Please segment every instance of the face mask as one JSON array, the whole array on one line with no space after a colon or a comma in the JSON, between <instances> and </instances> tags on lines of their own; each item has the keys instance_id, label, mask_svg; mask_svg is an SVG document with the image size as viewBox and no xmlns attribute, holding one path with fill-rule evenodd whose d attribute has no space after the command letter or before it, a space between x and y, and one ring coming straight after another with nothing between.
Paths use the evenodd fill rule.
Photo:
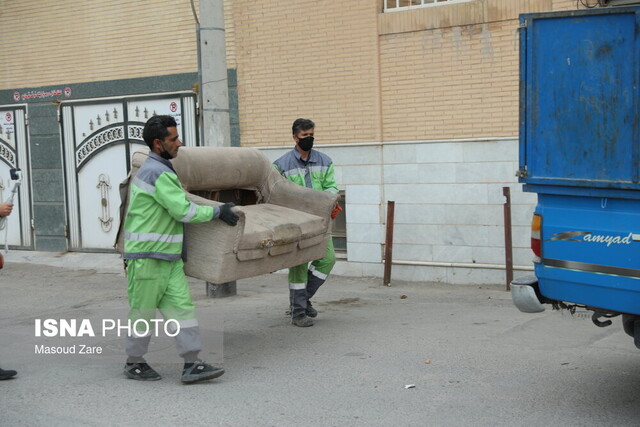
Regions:
<instances>
[{"instance_id":1,"label":"face mask","mask_svg":"<svg viewBox=\"0 0 640 427\"><path fill-rule=\"evenodd\" d=\"M309 136L304 138L300 138L298 144L303 151L310 151L313 146L314 138L313 136Z\"/></svg>"}]
</instances>

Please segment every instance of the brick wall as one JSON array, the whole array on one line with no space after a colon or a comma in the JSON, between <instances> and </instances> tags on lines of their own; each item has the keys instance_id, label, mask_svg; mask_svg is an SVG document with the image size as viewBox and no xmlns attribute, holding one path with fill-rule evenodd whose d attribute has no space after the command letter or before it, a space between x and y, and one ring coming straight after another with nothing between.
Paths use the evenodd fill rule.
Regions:
<instances>
[{"instance_id":1,"label":"brick wall","mask_svg":"<svg viewBox=\"0 0 640 427\"><path fill-rule=\"evenodd\" d=\"M518 135L518 65L517 20L510 20L495 23L441 28L430 30L386 35L381 37L380 52L384 141L507 136Z\"/></svg>"},{"instance_id":2,"label":"brick wall","mask_svg":"<svg viewBox=\"0 0 640 427\"><path fill-rule=\"evenodd\" d=\"M569 10L584 9L585 7L581 4L579 0L553 0L553 10L556 11ZM589 4L594 4L597 0L583 0Z\"/></svg>"},{"instance_id":3,"label":"brick wall","mask_svg":"<svg viewBox=\"0 0 640 427\"><path fill-rule=\"evenodd\" d=\"M310 117L317 123L316 136L319 142L353 142L379 140L379 98L377 57L376 2L368 0L355 0L347 2L335 0L318 1L304 0L293 2L286 0L273 0L265 4L247 0L234 0L232 13L236 31L234 41L238 77L241 141L244 146L291 144L291 123L298 117Z\"/></svg>"},{"instance_id":4,"label":"brick wall","mask_svg":"<svg viewBox=\"0 0 640 427\"><path fill-rule=\"evenodd\" d=\"M235 40L235 23L233 19L233 5L236 0L224 0L224 11L225 17L224 21L225 25L226 59L228 69L229 68L234 70L237 66Z\"/></svg>"},{"instance_id":5,"label":"brick wall","mask_svg":"<svg viewBox=\"0 0 640 427\"><path fill-rule=\"evenodd\" d=\"M44 2L40 0L21 0L17 1L3 1L0 16L0 27L2 31L2 60L0 64L0 89L44 86L63 82L74 83L122 79L193 72L197 71L197 62L195 25L189 1L160 2L152 0L121 0L101 1L69 0L58 2Z\"/></svg>"},{"instance_id":6,"label":"brick wall","mask_svg":"<svg viewBox=\"0 0 640 427\"><path fill-rule=\"evenodd\" d=\"M517 135L518 107L518 14L575 8L576 0L487 0L444 5L392 13L382 13L382 1L361 0L352 2L303 0L293 3L281 0L274 0L264 7L247 0L226 0L228 54L238 71L241 142L247 146L270 146L290 143L289 126L294 117L312 117L318 124L317 133L319 142L340 143L382 141L448 139L482 137L512 137Z\"/></svg>"},{"instance_id":7,"label":"brick wall","mask_svg":"<svg viewBox=\"0 0 640 427\"><path fill-rule=\"evenodd\" d=\"M517 14L521 12L575 9L576 0L487 0L382 14L382 1L358 0L352 2L300 0L296 2L273 0L267 6L247 0L224 0L228 67L238 70L241 139L243 145L256 146L289 144L289 126L295 117L306 116L317 121L319 142L358 142L498 136L514 136L517 131ZM23 0L19 2L3 2L0 24L3 30L3 60L0 66L0 89L123 79L197 71L195 24L189 1L168 2L166 7L153 0L107 2L76 0L55 3L55 7L43 7L40 0Z\"/></svg>"}]
</instances>

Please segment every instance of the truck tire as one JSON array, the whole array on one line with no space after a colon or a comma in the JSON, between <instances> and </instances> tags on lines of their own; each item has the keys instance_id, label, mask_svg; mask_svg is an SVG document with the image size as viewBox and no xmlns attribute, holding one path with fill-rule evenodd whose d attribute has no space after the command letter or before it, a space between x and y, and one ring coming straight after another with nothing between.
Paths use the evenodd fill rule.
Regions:
<instances>
[{"instance_id":1,"label":"truck tire","mask_svg":"<svg viewBox=\"0 0 640 427\"><path fill-rule=\"evenodd\" d=\"M634 338L634 343L636 347L640 349L640 316L630 315L623 315L623 327L625 332L629 335Z\"/></svg>"},{"instance_id":2,"label":"truck tire","mask_svg":"<svg viewBox=\"0 0 640 427\"><path fill-rule=\"evenodd\" d=\"M636 320L640 317L632 315L624 314L623 314L622 318L623 328L626 334L632 337L634 337L635 328L634 327L635 320Z\"/></svg>"}]
</instances>

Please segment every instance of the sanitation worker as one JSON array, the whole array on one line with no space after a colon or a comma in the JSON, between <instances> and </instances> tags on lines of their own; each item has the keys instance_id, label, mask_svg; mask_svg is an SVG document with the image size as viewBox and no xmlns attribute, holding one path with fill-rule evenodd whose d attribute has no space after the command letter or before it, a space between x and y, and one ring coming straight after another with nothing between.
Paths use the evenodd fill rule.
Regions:
<instances>
[{"instance_id":1,"label":"sanitation worker","mask_svg":"<svg viewBox=\"0 0 640 427\"><path fill-rule=\"evenodd\" d=\"M338 190L335 180L333 163L330 157L318 151L313 149L315 124L309 119L300 118L295 120L292 126L292 131L295 147L274 162L275 168L287 179L299 185L318 190L337 194ZM313 319L319 314L310 301L320 286L325 282L335 263L335 254L332 240L330 236L325 256L310 263L306 263L290 268L288 276L290 295L290 310L293 325L301 327L313 326Z\"/></svg>"},{"instance_id":2,"label":"sanitation worker","mask_svg":"<svg viewBox=\"0 0 640 427\"><path fill-rule=\"evenodd\" d=\"M220 219L232 226L236 225L239 216L230 209L234 205L230 203L217 207L201 206L189 201L169 160L176 157L182 143L177 132L177 124L173 117L160 115L149 119L143 128L143 138L151 151L130 184L129 204L124 223L125 237L123 257L127 265L129 318L133 322L137 320L141 330L139 335L135 330L126 338L126 352L128 356L124 370L125 377L137 380L160 380L160 375L148 365L143 357L147 352L151 334L143 334L145 322L155 317L156 309L160 309L167 325L180 325L174 329L177 351L184 360L181 382L190 383L216 378L224 373L223 369L206 363L197 357L202 345L194 304L190 294L182 257L183 249L184 223L197 223Z\"/></svg>"}]
</instances>

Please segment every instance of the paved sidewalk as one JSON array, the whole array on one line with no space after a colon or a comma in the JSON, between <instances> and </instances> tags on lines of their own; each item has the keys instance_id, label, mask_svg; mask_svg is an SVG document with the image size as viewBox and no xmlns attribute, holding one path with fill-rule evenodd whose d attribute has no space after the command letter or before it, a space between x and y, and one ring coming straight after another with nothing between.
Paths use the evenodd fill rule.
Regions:
<instances>
[{"instance_id":1,"label":"paved sidewalk","mask_svg":"<svg viewBox=\"0 0 640 427\"><path fill-rule=\"evenodd\" d=\"M7 254L3 254L5 258L5 262L9 264L14 263L24 263L76 269L92 269L99 273L112 272L120 272L123 268L122 260L119 254L115 253L110 253L58 252L28 251L11 250Z\"/></svg>"},{"instance_id":2,"label":"paved sidewalk","mask_svg":"<svg viewBox=\"0 0 640 427\"><path fill-rule=\"evenodd\" d=\"M214 332L219 325L223 334L223 353L217 341L206 340L202 357L222 364L228 373L216 380L186 387L179 382L180 361L171 342L151 352L148 358L164 379L149 383L127 380L121 375L123 359L74 364L42 355L14 354L29 339L36 318L99 317L109 310L126 308L126 282L118 255L76 253L60 254L12 251L0 276L0 367L19 370L17 379L0 382L0 425L59 426L91 425L324 426L458 426L637 425L640 414L640 359L631 339L623 333L618 318L610 328L595 328L588 318L549 311L531 316L517 312L503 286L457 286L427 283L397 283L383 288L380 279L332 276L314 299L319 313L315 327L295 328L287 320L288 292L285 274L274 274L238 281L238 296L221 299L207 298L203 281L190 281L201 326Z\"/></svg>"}]
</instances>

